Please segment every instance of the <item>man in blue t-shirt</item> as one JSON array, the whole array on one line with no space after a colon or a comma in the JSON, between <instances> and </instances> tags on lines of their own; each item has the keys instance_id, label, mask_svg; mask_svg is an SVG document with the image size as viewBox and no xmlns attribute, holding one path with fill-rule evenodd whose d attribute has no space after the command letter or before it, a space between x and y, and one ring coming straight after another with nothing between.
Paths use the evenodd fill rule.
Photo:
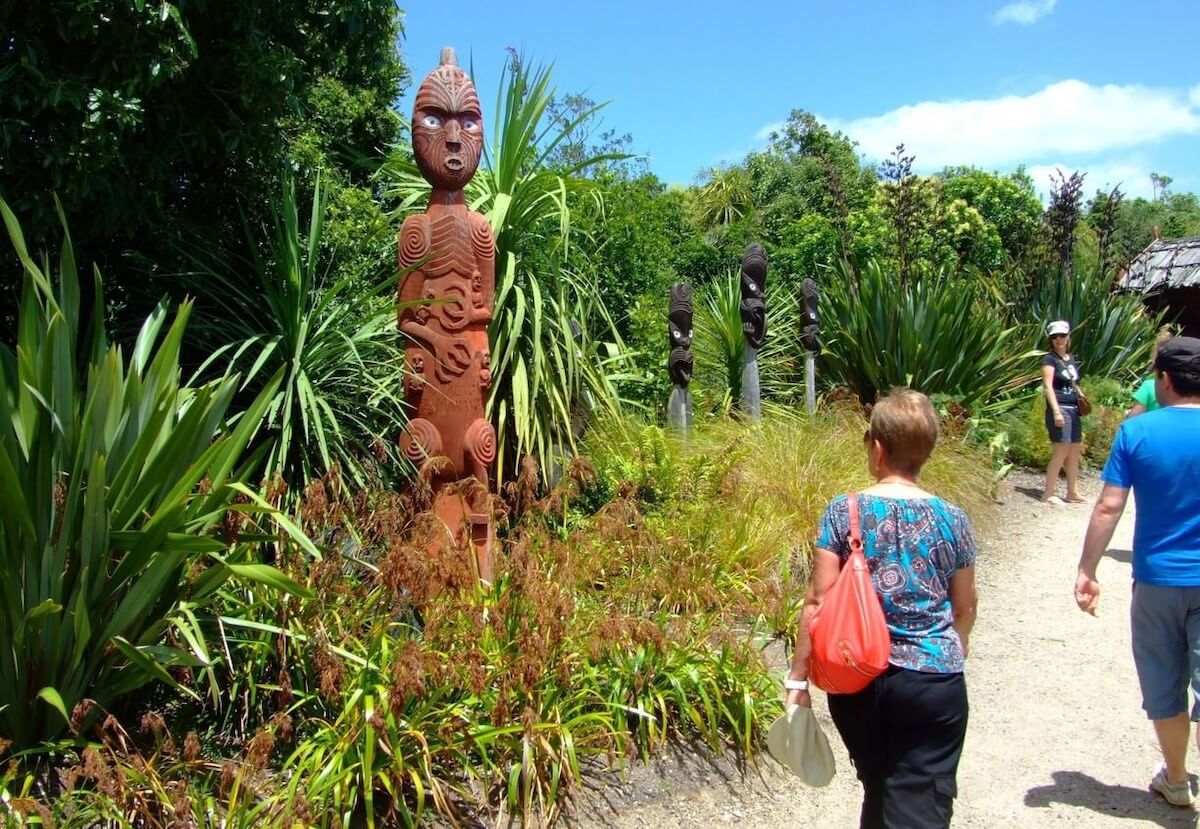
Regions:
<instances>
[{"instance_id":1,"label":"man in blue t-shirt","mask_svg":"<svg viewBox=\"0 0 1200 829\"><path fill-rule=\"evenodd\" d=\"M1154 725L1165 763L1149 786L1173 805L1190 808L1194 802L1185 765L1190 733L1187 688L1190 682L1195 699L1190 710L1190 721L1200 721L1200 339L1179 336L1160 345L1155 361L1155 393L1162 408L1129 420L1120 425L1103 473L1104 488L1091 516L1078 569L1075 596L1080 609L1095 614L1100 593L1095 571L1124 509L1130 488L1134 492L1136 507L1133 552L1132 648L1145 710Z\"/></svg>"}]
</instances>

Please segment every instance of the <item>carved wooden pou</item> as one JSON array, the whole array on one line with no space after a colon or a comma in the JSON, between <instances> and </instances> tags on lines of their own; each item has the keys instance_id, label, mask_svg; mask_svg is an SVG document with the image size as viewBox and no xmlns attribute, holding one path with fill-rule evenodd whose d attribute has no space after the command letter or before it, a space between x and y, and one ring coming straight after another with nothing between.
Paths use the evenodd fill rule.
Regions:
<instances>
[{"instance_id":1,"label":"carved wooden pou","mask_svg":"<svg viewBox=\"0 0 1200 829\"><path fill-rule=\"evenodd\" d=\"M488 470L496 455L496 432L484 415L491 379L488 324L492 317L495 286L495 242L488 219L468 208L462 191L477 170L483 147L481 108L473 82L456 63L452 48L442 51L441 64L426 77L416 93L412 122L413 149L417 166L432 188L427 212L407 217L400 231L398 257L402 275L399 291L399 326L405 341L405 398L411 418L400 439L402 452L422 469L434 492L433 510L443 521L456 544L472 540L483 578L490 578L492 531ZM442 553L446 545L439 543L430 553Z\"/></svg>"},{"instance_id":2,"label":"carved wooden pou","mask_svg":"<svg viewBox=\"0 0 1200 829\"><path fill-rule=\"evenodd\" d=\"M765 340L767 327L765 297L765 290L768 262L765 250L758 243L751 243L745 250L742 261L740 286L741 290L740 309L746 341L754 349L761 348Z\"/></svg>"},{"instance_id":3,"label":"carved wooden pou","mask_svg":"<svg viewBox=\"0 0 1200 829\"><path fill-rule=\"evenodd\" d=\"M671 288L668 310L668 334L669 342L668 371L673 383L678 386L686 388L691 380L693 365L693 357L690 349L693 336L693 300L691 287L684 283L677 283Z\"/></svg>"},{"instance_id":4,"label":"carved wooden pou","mask_svg":"<svg viewBox=\"0 0 1200 829\"><path fill-rule=\"evenodd\" d=\"M691 427L692 415L688 386L693 372L693 358L690 348L693 337L693 300L691 288L686 283L677 283L671 288L668 310L668 338L669 342L668 369L673 385L672 392L668 402L668 417L672 427L685 432Z\"/></svg>"},{"instance_id":5,"label":"carved wooden pou","mask_svg":"<svg viewBox=\"0 0 1200 829\"><path fill-rule=\"evenodd\" d=\"M765 250L758 243L751 243L745 250L742 261L740 281L741 302L740 311L745 341L741 387L741 409L750 420L758 420L761 415L761 397L757 359L757 353L765 341L767 330L765 295L768 261Z\"/></svg>"}]
</instances>

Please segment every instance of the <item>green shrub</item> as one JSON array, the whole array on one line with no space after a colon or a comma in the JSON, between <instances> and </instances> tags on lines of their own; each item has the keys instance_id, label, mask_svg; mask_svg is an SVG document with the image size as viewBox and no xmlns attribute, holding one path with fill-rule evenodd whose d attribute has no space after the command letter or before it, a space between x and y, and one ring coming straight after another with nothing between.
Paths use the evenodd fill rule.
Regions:
<instances>
[{"instance_id":1,"label":"green shrub","mask_svg":"<svg viewBox=\"0 0 1200 829\"><path fill-rule=\"evenodd\" d=\"M279 476L295 491L336 465L357 485L365 485L378 454L400 464L395 442L406 420L403 404L403 353L396 324L394 271L347 275L331 280L320 253L326 242L326 200L328 188L318 175L308 216L301 215L294 182L289 178L284 183L270 240L249 240L250 249L267 251L248 263L198 262L204 281L223 286L224 309L202 322L203 340L218 346L201 369L212 366L224 374L227 367L243 372L242 393L257 396L272 377L281 373L284 379L271 398L265 425L268 476Z\"/></svg>"},{"instance_id":2,"label":"green shrub","mask_svg":"<svg viewBox=\"0 0 1200 829\"><path fill-rule=\"evenodd\" d=\"M185 302L163 334L167 313L162 305L146 320L129 354L105 341L102 283L96 271L92 319L82 317L80 289L70 237L64 236L56 281L29 256L18 222L2 200L0 210L25 271L16 350L0 346L0 644L0 732L21 749L62 733L75 713L85 722L91 709L73 710L86 698L105 708L151 681L161 680L192 696L166 669L208 665L208 652L195 613L227 579L236 576L303 593L273 567L234 560L217 532L242 480L256 465L242 456L282 378L273 376L232 430L225 423L238 378L229 376L193 388L180 383L179 349L191 307ZM249 504L237 510L262 512Z\"/></svg>"},{"instance_id":3,"label":"green shrub","mask_svg":"<svg viewBox=\"0 0 1200 829\"><path fill-rule=\"evenodd\" d=\"M450 819L522 814L524 824L556 817L588 764L610 767L651 754L672 736L750 754L781 707L778 683L763 659L762 645L776 634L791 635L803 594L816 522L829 497L868 484L860 412L836 410L809 419L768 406L762 422L750 427L727 421L704 422L686 440L635 421L602 422L585 443L596 471L576 462L557 489L538 501L509 489L510 524L496 545L496 580L479 584L464 550L446 550L436 561L428 558L430 519L411 498L384 491L349 495L314 481L300 507L303 525L313 536L354 539L313 567L298 559L280 566L311 590L312 599L271 602L238 585L223 589L222 646L238 676L220 721L207 710L200 719L222 734L231 720L246 746L225 760L208 749L191 762L162 747L178 724L164 725L153 754L134 755L107 738L90 766L116 767L139 783L107 796L81 786L51 804L60 826L89 826L68 813L149 815L164 823L172 793L187 789L196 804L231 826L284 827L313 814L334 824L353 816L367 826L416 825L436 812ZM988 521L990 474L981 452L954 439L943 440L921 478L927 487L967 507L976 521ZM10 792L23 785L10 769Z\"/></svg>"},{"instance_id":4,"label":"green shrub","mask_svg":"<svg viewBox=\"0 0 1200 829\"><path fill-rule=\"evenodd\" d=\"M983 430L988 434L1003 433L1007 436L1008 458L1014 464L1030 468L1044 468L1050 458L1051 448L1045 422L1046 404L1044 394L1028 394L1019 405L995 420L995 428ZM1090 380L1084 377L1083 390L1093 404L1092 413L1082 419L1082 458L1088 465L1101 468L1106 460L1117 429L1124 418L1125 406L1107 404L1113 400L1121 400L1124 388L1114 380Z\"/></svg>"},{"instance_id":5,"label":"green shrub","mask_svg":"<svg viewBox=\"0 0 1200 829\"><path fill-rule=\"evenodd\" d=\"M695 339L692 344L695 366L691 388L697 407L718 411L726 411L740 402L745 341L740 310L741 292L739 272L730 271L697 291L694 296ZM794 402L803 392L802 353L799 343L800 312L796 296L777 274L775 279L767 281L766 295L767 317L767 337L757 355L761 400L782 403Z\"/></svg>"},{"instance_id":6,"label":"green shrub","mask_svg":"<svg viewBox=\"0 0 1200 829\"><path fill-rule=\"evenodd\" d=\"M1101 267L1076 271L1067 281L1045 272L1035 273L1025 296L1016 298L1009 306L1013 319L1037 323L1037 327L1030 330L1026 342L1030 348L1046 350L1045 325L1052 320L1063 319L1071 323L1071 354L1077 360L1084 378L1112 378L1128 384L1147 367L1155 335L1161 324L1162 315L1148 311L1137 294L1112 293L1110 280Z\"/></svg>"},{"instance_id":7,"label":"green shrub","mask_svg":"<svg viewBox=\"0 0 1200 829\"><path fill-rule=\"evenodd\" d=\"M927 274L904 286L896 274L885 271L871 259L857 269L839 264L821 284L824 351L821 360L825 380L848 384L864 403L893 386L907 386L928 394L951 393L967 405L986 403L1033 380L1031 353L1025 349L1021 327L1004 323L999 301L979 280L958 279L946 274Z\"/></svg>"}]
</instances>

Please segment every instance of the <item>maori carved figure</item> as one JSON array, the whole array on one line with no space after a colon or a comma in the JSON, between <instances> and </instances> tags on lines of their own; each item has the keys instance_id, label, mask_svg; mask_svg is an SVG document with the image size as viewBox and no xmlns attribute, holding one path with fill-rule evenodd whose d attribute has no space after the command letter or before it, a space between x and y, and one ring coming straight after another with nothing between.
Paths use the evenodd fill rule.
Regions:
<instances>
[{"instance_id":1,"label":"maori carved figure","mask_svg":"<svg viewBox=\"0 0 1200 829\"><path fill-rule=\"evenodd\" d=\"M688 387L692 375L693 359L690 348L693 337L693 311L692 292L688 284L676 283L671 290L668 311L668 325L669 345L668 370L673 384L673 388L668 402L668 418L671 426L682 432L686 432L691 428L692 412Z\"/></svg>"},{"instance_id":2,"label":"maori carved figure","mask_svg":"<svg viewBox=\"0 0 1200 829\"><path fill-rule=\"evenodd\" d=\"M403 277L399 291L399 327L405 339L406 376L404 393L411 419L400 439L402 451L418 466L431 465L428 478L434 490L434 509L458 542L466 531L474 544L482 575L489 578L492 529L488 485L490 465L496 456L496 433L484 415L491 374L487 327L493 313L495 283L495 244L489 221L468 208L462 191L477 170L483 147L481 108L473 83L456 63L452 48L442 51L441 64L426 77L416 93L412 123L414 155L419 169L432 188L427 212L406 218L400 231L398 258ZM481 486L449 486L474 477Z\"/></svg>"},{"instance_id":3,"label":"maori carved figure","mask_svg":"<svg viewBox=\"0 0 1200 829\"><path fill-rule=\"evenodd\" d=\"M766 320L765 289L768 262L765 250L758 243L750 243L744 252L741 270L741 299L740 308L744 332L748 345L756 350L760 348L765 340L767 324Z\"/></svg>"},{"instance_id":4,"label":"maori carved figure","mask_svg":"<svg viewBox=\"0 0 1200 829\"><path fill-rule=\"evenodd\" d=\"M668 370L673 383L677 386L686 388L690 381L693 369L693 359L690 348L693 337L693 304L691 288L687 284L677 283L671 289L668 313L669 354L668 363Z\"/></svg>"},{"instance_id":5,"label":"maori carved figure","mask_svg":"<svg viewBox=\"0 0 1200 829\"><path fill-rule=\"evenodd\" d=\"M820 351L819 338L818 291L816 283L813 279L806 277L801 283L802 317L801 342L806 351L814 353Z\"/></svg>"}]
</instances>

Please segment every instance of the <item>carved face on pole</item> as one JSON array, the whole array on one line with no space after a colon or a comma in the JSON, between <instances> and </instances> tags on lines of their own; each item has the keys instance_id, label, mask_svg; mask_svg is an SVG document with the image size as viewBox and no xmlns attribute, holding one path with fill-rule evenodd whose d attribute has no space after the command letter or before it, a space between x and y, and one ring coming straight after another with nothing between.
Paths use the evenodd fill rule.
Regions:
<instances>
[{"instance_id":1,"label":"carved face on pole","mask_svg":"<svg viewBox=\"0 0 1200 829\"><path fill-rule=\"evenodd\" d=\"M741 299L740 308L744 333L748 344L755 349L760 348L765 340L766 328L765 286L768 262L766 252L758 243L751 243L746 249L742 260L741 277Z\"/></svg>"},{"instance_id":2,"label":"carved face on pole","mask_svg":"<svg viewBox=\"0 0 1200 829\"><path fill-rule=\"evenodd\" d=\"M436 189L456 191L463 189L477 170L483 147L483 133L480 102L471 79L456 64L453 49L443 49L441 64L427 76L416 93L412 123L414 156L423 176Z\"/></svg>"},{"instance_id":3,"label":"carved face on pole","mask_svg":"<svg viewBox=\"0 0 1200 829\"><path fill-rule=\"evenodd\" d=\"M669 349L668 370L673 383L679 386L686 387L690 381L693 367L693 358L689 348L693 337L693 311L692 292L688 284L678 283L671 288L668 316Z\"/></svg>"},{"instance_id":4,"label":"carved face on pole","mask_svg":"<svg viewBox=\"0 0 1200 829\"><path fill-rule=\"evenodd\" d=\"M803 305L801 337L801 343L806 350L814 353L820 350L819 339L818 290L814 280L806 277L803 281L801 287L801 296Z\"/></svg>"}]
</instances>

